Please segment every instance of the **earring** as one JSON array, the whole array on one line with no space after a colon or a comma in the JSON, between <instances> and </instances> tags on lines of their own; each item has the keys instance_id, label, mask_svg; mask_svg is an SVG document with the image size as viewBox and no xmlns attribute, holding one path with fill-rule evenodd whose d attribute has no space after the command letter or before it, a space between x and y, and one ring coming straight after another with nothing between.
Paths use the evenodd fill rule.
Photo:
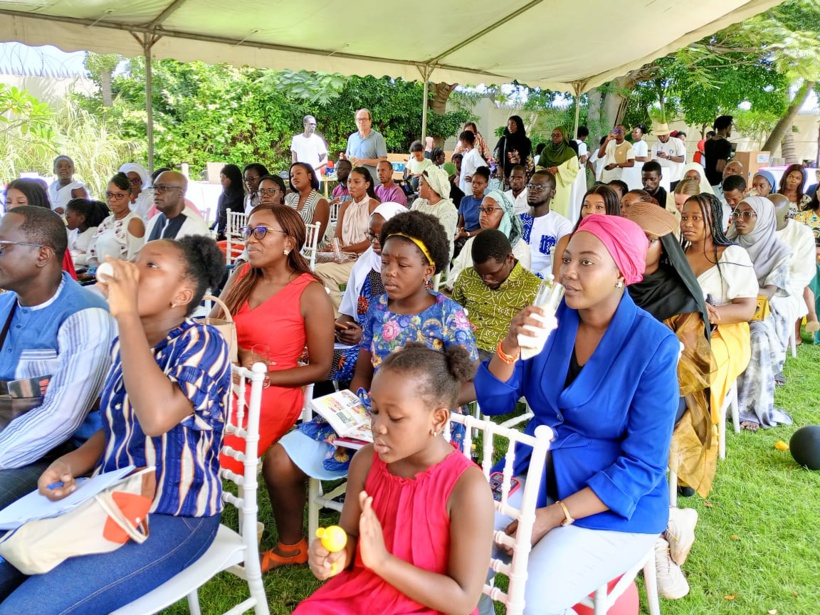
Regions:
<instances>
[{"instance_id":1,"label":"earring","mask_svg":"<svg viewBox=\"0 0 820 615\"><path fill-rule=\"evenodd\" d=\"M622 281L618 281L615 286L615 287L619 289L623 287L623 283Z\"/></svg>"},{"instance_id":2,"label":"earring","mask_svg":"<svg viewBox=\"0 0 820 615\"><path fill-rule=\"evenodd\" d=\"M283 251L285 256L289 255L290 251L289 249L286 249Z\"/></svg>"}]
</instances>

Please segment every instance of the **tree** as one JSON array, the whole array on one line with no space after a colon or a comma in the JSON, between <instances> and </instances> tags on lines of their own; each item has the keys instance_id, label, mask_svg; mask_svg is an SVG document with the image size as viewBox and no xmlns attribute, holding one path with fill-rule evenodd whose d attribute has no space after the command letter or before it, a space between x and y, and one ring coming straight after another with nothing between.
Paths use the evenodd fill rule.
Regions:
<instances>
[{"instance_id":1,"label":"tree","mask_svg":"<svg viewBox=\"0 0 820 615\"><path fill-rule=\"evenodd\" d=\"M87 52L84 61L85 66L100 89L101 93L103 106L112 108L113 102L112 86L113 74L117 68L126 58L117 54L98 54L91 52Z\"/></svg>"}]
</instances>

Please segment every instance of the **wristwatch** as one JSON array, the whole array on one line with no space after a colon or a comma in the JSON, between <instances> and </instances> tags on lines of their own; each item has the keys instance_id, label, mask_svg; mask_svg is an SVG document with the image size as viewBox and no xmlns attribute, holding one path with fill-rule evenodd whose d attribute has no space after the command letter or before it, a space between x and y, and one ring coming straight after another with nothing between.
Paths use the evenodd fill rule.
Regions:
<instances>
[{"instance_id":1,"label":"wristwatch","mask_svg":"<svg viewBox=\"0 0 820 615\"><path fill-rule=\"evenodd\" d=\"M560 500L556 502L561 508L564 514L565 519L559 523L563 527L565 527L573 524L575 520L571 515L563 501Z\"/></svg>"}]
</instances>

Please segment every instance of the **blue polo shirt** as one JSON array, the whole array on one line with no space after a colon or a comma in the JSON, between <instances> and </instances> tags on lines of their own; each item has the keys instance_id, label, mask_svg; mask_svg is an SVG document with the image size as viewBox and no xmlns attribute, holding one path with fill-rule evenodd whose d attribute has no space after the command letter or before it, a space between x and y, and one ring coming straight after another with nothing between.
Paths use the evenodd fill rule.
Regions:
<instances>
[{"instance_id":1,"label":"blue polo shirt","mask_svg":"<svg viewBox=\"0 0 820 615\"><path fill-rule=\"evenodd\" d=\"M353 156L359 158L364 158L373 159L387 156L386 144L383 136L377 130L371 130L367 137L362 138L358 131L353 133L349 136L346 151L346 156ZM378 185L378 181L377 170L375 166L363 165L370 172L374 186Z\"/></svg>"}]
</instances>

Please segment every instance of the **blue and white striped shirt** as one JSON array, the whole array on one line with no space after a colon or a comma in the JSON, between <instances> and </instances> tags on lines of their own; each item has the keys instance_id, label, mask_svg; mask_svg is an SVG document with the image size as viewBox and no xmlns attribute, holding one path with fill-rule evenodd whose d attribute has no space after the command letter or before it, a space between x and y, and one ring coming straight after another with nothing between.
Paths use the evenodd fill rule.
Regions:
<instances>
[{"instance_id":1,"label":"blue and white striped shirt","mask_svg":"<svg viewBox=\"0 0 820 615\"><path fill-rule=\"evenodd\" d=\"M47 452L71 438L82 424L99 393L110 363L109 351L115 332L114 322L103 299L80 286L64 272L62 282L51 299L37 306L17 306L0 357L0 379L6 380L52 376L41 406L12 421L0 434L0 470L19 468L40 460ZM4 323L11 308L17 300L16 292L0 293L0 322Z\"/></svg>"},{"instance_id":2,"label":"blue and white striped shirt","mask_svg":"<svg viewBox=\"0 0 820 615\"><path fill-rule=\"evenodd\" d=\"M106 446L101 465L104 472L127 466L156 466L157 490L151 512L170 515L193 517L210 516L221 512L221 482L218 475L219 455L226 416L225 398L230 386L230 358L227 344L218 329L186 319L182 324L171 331L152 351L159 366L172 382L177 384L192 404L192 413L177 425L161 436L148 438L142 431L124 385L119 337L115 340L112 352L112 367L104 386L101 407Z\"/></svg>"}]
</instances>

